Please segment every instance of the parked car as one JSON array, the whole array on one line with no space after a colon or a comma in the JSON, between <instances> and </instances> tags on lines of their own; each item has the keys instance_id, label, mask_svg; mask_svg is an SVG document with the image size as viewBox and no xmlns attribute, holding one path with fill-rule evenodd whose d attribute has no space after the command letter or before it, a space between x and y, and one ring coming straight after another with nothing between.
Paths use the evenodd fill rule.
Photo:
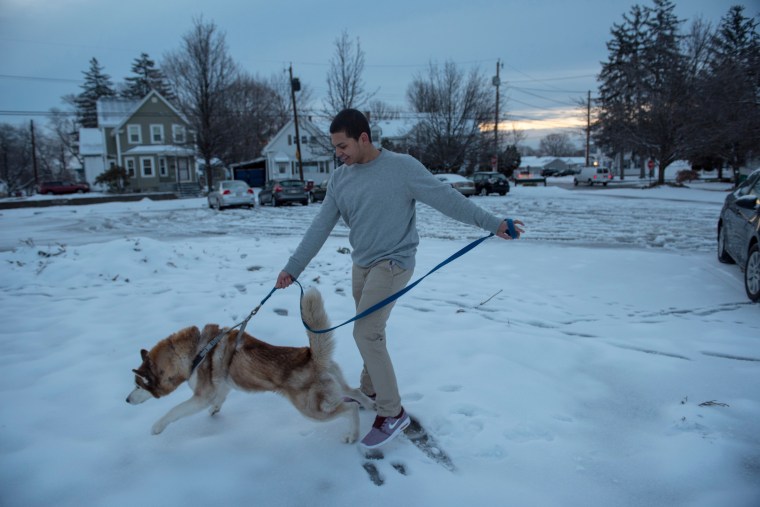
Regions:
<instances>
[{"instance_id":1,"label":"parked car","mask_svg":"<svg viewBox=\"0 0 760 507\"><path fill-rule=\"evenodd\" d=\"M207 195L208 207L219 210L231 207L244 207L253 208L255 205L255 195L253 189L249 187L245 181L239 180L224 180L215 182L213 190Z\"/></svg>"},{"instance_id":2,"label":"parked car","mask_svg":"<svg viewBox=\"0 0 760 507\"><path fill-rule=\"evenodd\" d=\"M446 174L436 174L435 177L441 181L446 183L461 193L466 197L476 194L476 190L474 182L458 174L444 173Z\"/></svg>"},{"instance_id":3,"label":"parked car","mask_svg":"<svg viewBox=\"0 0 760 507\"><path fill-rule=\"evenodd\" d=\"M555 174L556 177L573 176L579 173L580 172L576 170L571 168L567 168L560 171Z\"/></svg>"},{"instance_id":4,"label":"parked car","mask_svg":"<svg viewBox=\"0 0 760 507\"><path fill-rule=\"evenodd\" d=\"M514 174L514 180L515 186L522 185L535 185L542 182L545 187L547 184L546 177L532 172L529 170L521 170Z\"/></svg>"},{"instance_id":5,"label":"parked car","mask_svg":"<svg viewBox=\"0 0 760 507\"><path fill-rule=\"evenodd\" d=\"M268 181L259 193L259 204L266 205L279 206L286 203L293 203L297 202L307 206L309 202L309 196L302 181L295 179L282 179L280 180L272 180Z\"/></svg>"},{"instance_id":6,"label":"parked car","mask_svg":"<svg viewBox=\"0 0 760 507\"><path fill-rule=\"evenodd\" d=\"M720 262L730 264L737 263L744 272L745 291L750 300L756 303L760 298L760 168L749 175L739 187L726 197L717 225L717 240L718 258Z\"/></svg>"},{"instance_id":7,"label":"parked car","mask_svg":"<svg viewBox=\"0 0 760 507\"><path fill-rule=\"evenodd\" d=\"M324 200L326 194L328 182L330 180L325 180L320 183L311 187L309 190L309 202L320 202Z\"/></svg>"},{"instance_id":8,"label":"parked car","mask_svg":"<svg viewBox=\"0 0 760 507\"><path fill-rule=\"evenodd\" d=\"M580 183L585 183L591 186L597 183L604 185L605 187L614 177L612 173L608 168L591 166L587 166L581 168L578 174L575 175L574 180L574 184L576 187Z\"/></svg>"},{"instance_id":9,"label":"parked car","mask_svg":"<svg viewBox=\"0 0 760 507\"><path fill-rule=\"evenodd\" d=\"M502 196L507 194L510 190L510 185L506 176L501 173L493 171L482 171L478 172L474 172L471 178L475 186L476 194L481 195L487 195L493 193L497 193Z\"/></svg>"},{"instance_id":10,"label":"parked car","mask_svg":"<svg viewBox=\"0 0 760 507\"><path fill-rule=\"evenodd\" d=\"M559 169L549 168L545 168L540 171L540 175L546 177L550 177L555 176L559 173Z\"/></svg>"},{"instance_id":11,"label":"parked car","mask_svg":"<svg viewBox=\"0 0 760 507\"><path fill-rule=\"evenodd\" d=\"M90 192L90 187L88 183L84 182L56 181L48 181L40 183L38 190L38 193L43 195L50 194L60 195L59 194L84 193Z\"/></svg>"}]
</instances>

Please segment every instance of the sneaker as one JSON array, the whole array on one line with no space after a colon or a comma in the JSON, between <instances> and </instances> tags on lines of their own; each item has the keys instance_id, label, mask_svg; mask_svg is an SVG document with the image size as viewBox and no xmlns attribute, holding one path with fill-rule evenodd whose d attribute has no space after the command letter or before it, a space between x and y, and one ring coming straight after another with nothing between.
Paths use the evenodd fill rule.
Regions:
<instances>
[{"instance_id":1,"label":"sneaker","mask_svg":"<svg viewBox=\"0 0 760 507\"><path fill-rule=\"evenodd\" d=\"M373 449L383 445L398 436L410 423L410 418L402 407L401 413L395 417L389 417L377 416L371 430L360 442L363 447L369 449Z\"/></svg>"}]
</instances>

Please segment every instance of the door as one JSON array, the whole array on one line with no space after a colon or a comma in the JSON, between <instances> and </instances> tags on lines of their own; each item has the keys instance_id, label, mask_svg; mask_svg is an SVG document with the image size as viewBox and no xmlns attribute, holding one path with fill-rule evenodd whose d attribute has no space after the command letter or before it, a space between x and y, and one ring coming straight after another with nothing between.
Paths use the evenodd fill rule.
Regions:
<instances>
[{"instance_id":1,"label":"door","mask_svg":"<svg viewBox=\"0 0 760 507\"><path fill-rule=\"evenodd\" d=\"M187 182L192 181L190 175L188 159L186 158L178 158L177 161L178 178L180 182Z\"/></svg>"}]
</instances>

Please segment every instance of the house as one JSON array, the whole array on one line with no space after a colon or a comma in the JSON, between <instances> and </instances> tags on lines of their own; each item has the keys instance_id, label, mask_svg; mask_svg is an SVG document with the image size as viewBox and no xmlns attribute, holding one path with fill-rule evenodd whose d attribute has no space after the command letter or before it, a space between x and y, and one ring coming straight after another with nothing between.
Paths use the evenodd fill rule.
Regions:
<instances>
[{"instance_id":1,"label":"house","mask_svg":"<svg viewBox=\"0 0 760 507\"><path fill-rule=\"evenodd\" d=\"M299 118L299 129L301 160L303 168L303 178L301 172L296 155L297 149L295 123L292 119L285 124L262 150L262 155L265 159L266 175L266 180L279 179L301 179L305 181L313 181L316 185L328 178L335 168L334 152L329 136L322 131L308 118Z\"/></svg>"},{"instance_id":2,"label":"house","mask_svg":"<svg viewBox=\"0 0 760 507\"><path fill-rule=\"evenodd\" d=\"M538 173L545 169L550 169L559 172L569 169L577 170L585 164L585 157L555 157L549 156L545 157L527 156L521 158L519 170L530 171Z\"/></svg>"},{"instance_id":3,"label":"house","mask_svg":"<svg viewBox=\"0 0 760 507\"><path fill-rule=\"evenodd\" d=\"M97 101L98 128L92 129L80 129L80 153L83 159L85 178L92 185L99 174L114 166L124 167L130 178L130 189L137 192L171 192L197 194L198 186L195 164L195 151L193 135L188 121L159 93L153 90L141 100L118 98L102 98Z\"/></svg>"}]
</instances>

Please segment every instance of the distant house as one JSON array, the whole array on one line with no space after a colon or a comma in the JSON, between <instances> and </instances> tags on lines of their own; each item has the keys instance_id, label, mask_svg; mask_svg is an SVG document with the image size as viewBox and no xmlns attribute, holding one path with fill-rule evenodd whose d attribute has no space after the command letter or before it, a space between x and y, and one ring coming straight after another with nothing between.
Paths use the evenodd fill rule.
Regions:
<instances>
[{"instance_id":1,"label":"distant house","mask_svg":"<svg viewBox=\"0 0 760 507\"><path fill-rule=\"evenodd\" d=\"M301 156L304 181L313 181L316 185L328 178L335 167L334 153L329 135L320 130L309 118L299 118L299 129ZM289 120L277 133L263 149L262 153L265 163L267 180L278 179L300 179L301 175L298 160L296 156L297 146L294 120Z\"/></svg>"},{"instance_id":2,"label":"distant house","mask_svg":"<svg viewBox=\"0 0 760 507\"><path fill-rule=\"evenodd\" d=\"M585 157L545 157L527 156L521 158L519 170L529 170L535 172L539 172L544 169L553 169L557 171L562 171L568 169L577 169L581 167L585 164Z\"/></svg>"},{"instance_id":3,"label":"distant house","mask_svg":"<svg viewBox=\"0 0 760 507\"><path fill-rule=\"evenodd\" d=\"M97 101L98 127L93 129L80 129L80 154L83 158L85 178L92 186L96 177L114 165L124 167L130 176L130 189L139 192L158 191L184 193L198 193L198 183L195 165L195 151L193 135L188 121L163 97L157 91L152 91L142 99L102 98Z\"/></svg>"}]
</instances>

